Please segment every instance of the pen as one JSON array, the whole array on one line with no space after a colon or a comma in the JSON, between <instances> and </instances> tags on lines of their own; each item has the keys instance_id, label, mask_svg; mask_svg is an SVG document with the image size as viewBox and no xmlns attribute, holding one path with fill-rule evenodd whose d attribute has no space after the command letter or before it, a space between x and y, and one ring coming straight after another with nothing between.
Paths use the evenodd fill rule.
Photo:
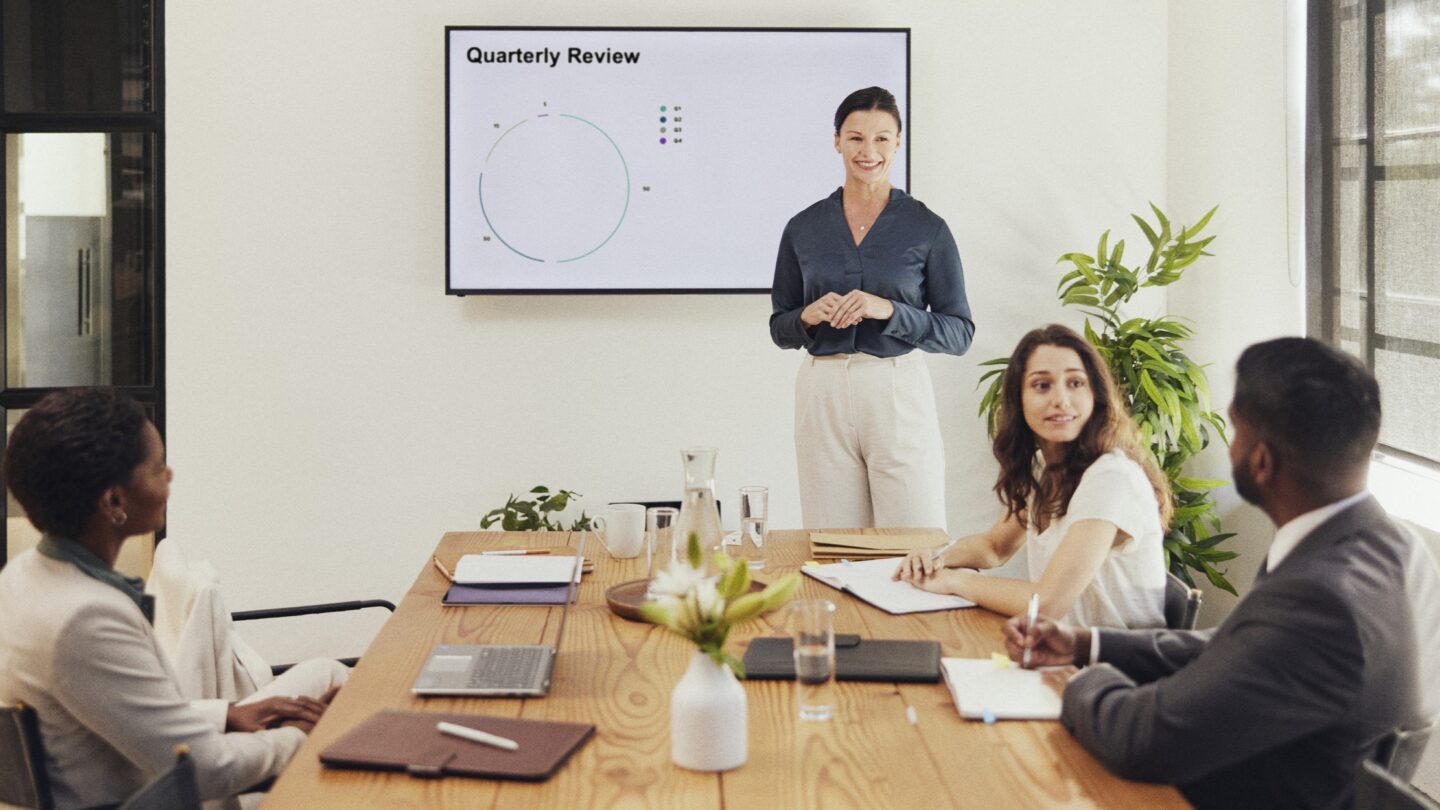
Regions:
<instances>
[{"instance_id":1,"label":"pen","mask_svg":"<svg viewBox=\"0 0 1440 810\"><path fill-rule=\"evenodd\" d=\"M930 558L932 563L938 563L946 552L948 552L958 541L960 537L956 537L949 540L943 544L933 549L930 553Z\"/></svg>"},{"instance_id":2,"label":"pen","mask_svg":"<svg viewBox=\"0 0 1440 810\"><path fill-rule=\"evenodd\" d=\"M1028 605L1025 644L1022 659L1022 667L1028 668L1030 666L1031 652L1031 644L1030 637L1038 617L1038 609L1039 605L1038 596L1038 592L1033 592Z\"/></svg>"},{"instance_id":3,"label":"pen","mask_svg":"<svg viewBox=\"0 0 1440 810\"><path fill-rule=\"evenodd\" d=\"M432 555L432 562L434 565L447 580L453 582L453 577L449 570L439 561L438 557Z\"/></svg>"},{"instance_id":4,"label":"pen","mask_svg":"<svg viewBox=\"0 0 1440 810\"><path fill-rule=\"evenodd\" d=\"M531 555L550 554L550 549L506 549L504 550L496 550L482 551L481 555L499 555L512 556Z\"/></svg>"},{"instance_id":5,"label":"pen","mask_svg":"<svg viewBox=\"0 0 1440 810\"><path fill-rule=\"evenodd\" d=\"M519 745L516 741L466 726L440 721L436 727L439 732L510 751L518 751Z\"/></svg>"}]
</instances>

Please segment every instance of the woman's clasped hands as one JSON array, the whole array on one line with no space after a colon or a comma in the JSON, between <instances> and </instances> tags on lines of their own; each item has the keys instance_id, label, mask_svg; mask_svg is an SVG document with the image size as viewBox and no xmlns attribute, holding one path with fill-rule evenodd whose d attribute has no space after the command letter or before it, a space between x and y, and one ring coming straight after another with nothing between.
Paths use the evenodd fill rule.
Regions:
<instances>
[{"instance_id":1,"label":"woman's clasped hands","mask_svg":"<svg viewBox=\"0 0 1440 810\"><path fill-rule=\"evenodd\" d=\"M894 303L888 299L856 289L842 295L835 292L826 293L804 308L801 313L801 320L808 328L828 322L833 328L844 329L855 325L864 319L886 320L894 314Z\"/></svg>"}]
</instances>

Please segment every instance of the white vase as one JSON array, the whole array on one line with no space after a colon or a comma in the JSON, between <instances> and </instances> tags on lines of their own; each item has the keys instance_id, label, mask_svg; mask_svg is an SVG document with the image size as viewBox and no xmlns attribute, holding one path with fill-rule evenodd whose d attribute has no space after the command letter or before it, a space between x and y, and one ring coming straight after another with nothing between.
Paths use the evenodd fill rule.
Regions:
<instances>
[{"instance_id":1,"label":"white vase","mask_svg":"<svg viewBox=\"0 0 1440 810\"><path fill-rule=\"evenodd\" d=\"M672 760L681 767L701 771L725 771L743 765L747 758L747 703L745 691L729 667L717 663L706 654L696 650L692 656L689 667L674 689L671 699Z\"/></svg>"}]
</instances>

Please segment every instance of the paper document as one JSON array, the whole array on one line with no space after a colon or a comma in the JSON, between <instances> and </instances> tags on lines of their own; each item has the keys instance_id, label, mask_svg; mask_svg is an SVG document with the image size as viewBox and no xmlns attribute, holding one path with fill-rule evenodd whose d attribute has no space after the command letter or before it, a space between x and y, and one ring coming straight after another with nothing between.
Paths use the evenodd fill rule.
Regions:
<instances>
[{"instance_id":1,"label":"paper document","mask_svg":"<svg viewBox=\"0 0 1440 810\"><path fill-rule=\"evenodd\" d=\"M973 602L958 596L932 593L916 587L907 582L892 580L892 576L903 557L892 557L851 562L801 567L802 572L832 587L846 591L882 610L895 614L944 610L974 606Z\"/></svg>"},{"instance_id":2,"label":"paper document","mask_svg":"<svg viewBox=\"0 0 1440 810\"><path fill-rule=\"evenodd\" d=\"M961 716L968 719L984 719L987 710L994 719L1054 720L1060 718L1061 699L1054 689L1042 682L1042 671L1022 669L1014 666L1000 668L990 659L941 658L942 674Z\"/></svg>"},{"instance_id":3,"label":"paper document","mask_svg":"<svg viewBox=\"0 0 1440 810\"><path fill-rule=\"evenodd\" d=\"M811 556L817 559L836 559L840 558L857 559L893 556L915 550L931 548L946 541L944 533L936 532L895 535L864 535L814 532L810 534Z\"/></svg>"},{"instance_id":4,"label":"paper document","mask_svg":"<svg viewBox=\"0 0 1440 810\"><path fill-rule=\"evenodd\" d=\"M571 556L551 556L533 555L517 556L468 554L461 557L454 571L453 583L464 585L511 585L566 584L575 568L575 558Z\"/></svg>"}]
</instances>

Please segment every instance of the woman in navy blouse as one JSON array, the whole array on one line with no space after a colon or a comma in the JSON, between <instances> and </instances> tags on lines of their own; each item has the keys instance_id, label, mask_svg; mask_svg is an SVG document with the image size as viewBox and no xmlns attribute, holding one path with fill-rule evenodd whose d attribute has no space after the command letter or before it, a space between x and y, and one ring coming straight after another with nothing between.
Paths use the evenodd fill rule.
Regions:
<instances>
[{"instance_id":1,"label":"woman in navy blouse","mask_svg":"<svg viewBox=\"0 0 1440 810\"><path fill-rule=\"evenodd\" d=\"M780 348L804 348L808 353L797 376L795 428L803 520L806 528L889 527L945 527L944 454L931 382L921 351L960 355L969 348L974 332L958 250L945 221L890 182L891 161L900 145L902 122L893 94L872 86L849 95L835 112L835 147L846 169L843 187L791 218L782 235L772 289L771 337Z\"/></svg>"}]
</instances>

